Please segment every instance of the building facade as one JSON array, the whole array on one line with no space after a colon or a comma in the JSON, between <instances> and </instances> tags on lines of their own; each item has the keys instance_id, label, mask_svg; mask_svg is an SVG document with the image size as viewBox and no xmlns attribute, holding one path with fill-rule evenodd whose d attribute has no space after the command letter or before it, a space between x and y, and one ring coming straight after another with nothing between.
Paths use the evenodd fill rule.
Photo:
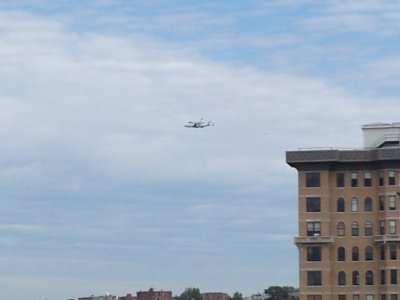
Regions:
<instances>
[{"instance_id":1,"label":"building facade","mask_svg":"<svg viewBox=\"0 0 400 300\"><path fill-rule=\"evenodd\" d=\"M286 162L298 170L298 236L294 239L299 251L299 270L300 300L399 300L400 294L399 281L400 257L399 251L400 239L400 205L399 201L400 191L400 124L372 124L363 126L364 136L364 148L351 150L329 149L286 151Z\"/></svg>"},{"instance_id":2,"label":"building facade","mask_svg":"<svg viewBox=\"0 0 400 300\"><path fill-rule=\"evenodd\" d=\"M125 296L122 296L118 297L118 300L135 300L137 299L133 297L131 293L129 293Z\"/></svg>"},{"instance_id":3,"label":"building facade","mask_svg":"<svg viewBox=\"0 0 400 300\"><path fill-rule=\"evenodd\" d=\"M137 300L172 300L172 291L167 291L159 290L161 291L156 291L152 288L147 291L141 291L137 292Z\"/></svg>"}]
</instances>

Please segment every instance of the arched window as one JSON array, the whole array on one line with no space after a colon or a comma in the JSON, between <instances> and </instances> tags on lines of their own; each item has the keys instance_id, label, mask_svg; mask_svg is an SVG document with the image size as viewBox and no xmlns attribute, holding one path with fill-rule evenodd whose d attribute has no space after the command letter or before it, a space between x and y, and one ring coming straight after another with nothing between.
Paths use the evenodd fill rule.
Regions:
<instances>
[{"instance_id":1,"label":"arched window","mask_svg":"<svg viewBox=\"0 0 400 300\"><path fill-rule=\"evenodd\" d=\"M345 286L346 284L346 273L342 271L341 270L338 274L338 285L341 286Z\"/></svg>"},{"instance_id":2,"label":"arched window","mask_svg":"<svg viewBox=\"0 0 400 300\"><path fill-rule=\"evenodd\" d=\"M357 248L356 246L352 248L352 261L359 261L359 251L358 246Z\"/></svg>"},{"instance_id":3,"label":"arched window","mask_svg":"<svg viewBox=\"0 0 400 300\"><path fill-rule=\"evenodd\" d=\"M372 211L372 199L369 197L368 197L364 199L364 210L367 211Z\"/></svg>"},{"instance_id":4,"label":"arched window","mask_svg":"<svg viewBox=\"0 0 400 300\"><path fill-rule=\"evenodd\" d=\"M351 230L352 236L357 236L359 235L358 224L355 220L354 222L352 222Z\"/></svg>"},{"instance_id":5,"label":"arched window","mask_svg":"<svg viewBox=\"0 0 400 300\"><path fill-rule=\"evenodd\" d=\"M351 200L351 211L353 212L357 212L358 210L358 199L355 197L354 196Z\"/></svg>"},{"instance_id":6,"label":"arched window","mask_svg":"<svg viewBox=\"0 0 400 300\"><path fill-rule=\"evenodd\" d=\"M367 271L365 275L365 284L368 285L373 285L373 272L371 271Z\"/></svg>"},{"instance_id":7,"label":"arched window","mask_svg":"<svg viewBox=\"0 0 400 300\"><path fill-rule=\"evenodd\" d=\"M345 261L345 248L343 247L339 247L337 251L337 260L340 261Z\"/></svg>"},{"instance_id":8,"label":"arched window","mask_svg":"<svg viewBox=\"0 0 400 300\"><path fill-rule=\"evenodd\" d=\"M373 248L371 246L367 246L365 249L365 260L369 261L373 260Z\"/></svg>"},{"instance_id":9,"label":"arched window","mask_svg":"<svg viewBox=\"0 0 400 300\"><path fill-rule=\"evenodd\" d=\"M368 221L365 223L364 232L365 236L372 236L372 222Z\"/></svg>"},{"instance_id":10,"label":"arched window","mask_svg":"<svg viewBox=\"0 0 400 300\"><path fill-rule=\"evenodd\" d=\"M357 271L353 271L352 274L352 284L355 285L359 285L359 272Z\"/></svg>"},{"instance_id":11,"label":"arched window","mask_svg":"<svg viewBox=\"0 0 400 300\"><path fill-rule=\"evenodd\" d=\"M337 201L337 212L345 212L345 202L343 198L338 198Z\"/></svg>"},{"instance_id":12,"label":"arched window","mask_svg":"<svg viewBox=\"0 0 400 300\"><path fill-rule=\"evenodd\" d=\"M340 236L345 236L345 226L344 222L339 222L337 225L337 235Z\"/></svg>"}]
</instances>

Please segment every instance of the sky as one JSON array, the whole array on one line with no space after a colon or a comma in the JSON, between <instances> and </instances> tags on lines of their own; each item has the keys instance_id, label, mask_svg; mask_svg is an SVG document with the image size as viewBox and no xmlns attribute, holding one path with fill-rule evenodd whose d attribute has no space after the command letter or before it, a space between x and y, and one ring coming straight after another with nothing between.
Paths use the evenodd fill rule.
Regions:
<instances>
[{"instance_id":1,"label":"sky","mask_svg":"<svg viewBox=\"0 0 400 300\"><path fill-rule=\"evenodd\" d=\"M399 121L398 110L400 67L400 3L396 1L220 0L149 0L145 1L109 0L78 1L26 0L13 1L3 0L0 4L0 267L0 289L8 300L33 299L61 300L103 294L124 295L151 288L170 290L177 296L188 287L197 287L203 292L221 291L231 294L237 291L248 297L273 285L298 286L298 252L294 242L297 231L297 172L285 163L285 151L317 147L362 148L362 124ZM184 128L185 123L201 119L214 121L215 126L201 129Z\"/></svg>"}]
</instances>

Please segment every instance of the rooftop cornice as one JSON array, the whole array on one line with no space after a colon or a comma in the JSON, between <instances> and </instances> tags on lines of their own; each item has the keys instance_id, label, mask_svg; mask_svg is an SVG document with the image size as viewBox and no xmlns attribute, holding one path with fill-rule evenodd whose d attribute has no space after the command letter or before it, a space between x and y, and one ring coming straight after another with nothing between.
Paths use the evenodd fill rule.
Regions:
<instances>
[{"instance_id":1,"label":"rooftop cornice","mask_svg":"<svg viewBox=\"0 0 400 300\"><path fill-rule=\"evenodd\" d=\"M318 163L341 162L368 162L377 161L396 160L400 160L400 147L390 147L386 148L358 149L321 149L317 149L290 151L286 151L286 162L290 165L305 163Z\"/></svg>"}]
</instances>

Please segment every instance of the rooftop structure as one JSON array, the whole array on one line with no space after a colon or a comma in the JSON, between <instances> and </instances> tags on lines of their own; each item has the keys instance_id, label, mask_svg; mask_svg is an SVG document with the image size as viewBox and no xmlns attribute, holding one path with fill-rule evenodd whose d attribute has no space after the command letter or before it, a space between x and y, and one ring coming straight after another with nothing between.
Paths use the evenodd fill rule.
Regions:
<instances>
[{"instance_id":1,"label":"rooftop structure","mask_svg":"<svg viewBox=\"0 0 400 300\"><path fill-rule=\"evenodd\" d=\"M400 122L395 123L376 123L364 125L362 129L364 133L364 148L377 148L394 146L397 147L400 145Z\"/></svg>"}]
</instances>

